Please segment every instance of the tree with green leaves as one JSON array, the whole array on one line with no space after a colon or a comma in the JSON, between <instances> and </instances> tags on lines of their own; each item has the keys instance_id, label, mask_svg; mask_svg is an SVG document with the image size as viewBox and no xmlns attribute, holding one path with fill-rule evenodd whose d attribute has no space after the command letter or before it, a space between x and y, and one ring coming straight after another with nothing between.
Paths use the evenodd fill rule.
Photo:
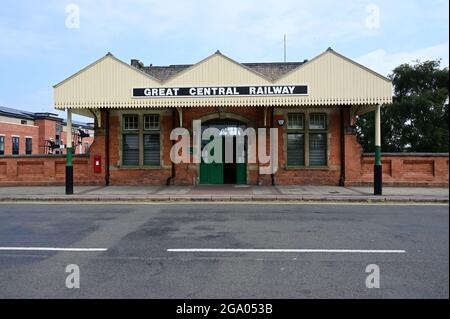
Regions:
<instances>
[{"instance_id":1,"label":"tree with green leaves","mask_svg":"<svg viewBox=\"0 0 450 319\"><path fill-rule=\"evenodd\" d=\"M413 64L403 64L396 68L389 77L393 81L394 89L394 100L392 105L382 107L382 152L428 152L433 153L449 151L449 68L440 68L440 61L426 61ZM360 142L366 152L374 152L374 111L358 118L357 123Z\"/></svg>"}]
</instances>

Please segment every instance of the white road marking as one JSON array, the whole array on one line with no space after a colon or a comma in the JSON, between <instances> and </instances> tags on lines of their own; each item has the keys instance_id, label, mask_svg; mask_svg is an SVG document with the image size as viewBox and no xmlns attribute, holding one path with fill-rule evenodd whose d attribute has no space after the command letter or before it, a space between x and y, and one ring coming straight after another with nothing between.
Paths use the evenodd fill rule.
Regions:
<instances>
[{"instance_id":1,"label":"white road marking","mask_svg":"<svg viewBox=\"0 0 450 319\"><path fill-rule=\"evenodd\" d=\"M67 252L104 252L108 250L107 248L61 248L41 247L0 247L0 251L46 251Z\"/></svg>"},{"instance_id":2,"label":"white road marking","mask_svg":"<svg viewBox=\"0 0 450 319\"><path fill-rule=\"evenodd\" d=\"M369 254L403 254L408 253L404 250L349 250L327 249L168 249L167 252L180 253L331 253L335 254L346 253Z\"/></svg>"}]
</instances>

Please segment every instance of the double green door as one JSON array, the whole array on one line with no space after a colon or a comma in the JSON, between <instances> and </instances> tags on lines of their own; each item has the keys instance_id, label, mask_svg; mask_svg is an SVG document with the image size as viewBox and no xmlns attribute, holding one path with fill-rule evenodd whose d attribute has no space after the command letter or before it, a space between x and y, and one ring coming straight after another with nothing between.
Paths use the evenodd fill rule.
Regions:
<instances>
[{"instance_id":1,"label":"double green door","mask_svg":"<svg viewBox=\"0 0 450 319\"><path fill-rule=\"evenodd\" d=\"M247 184L247 164L245 163L240 164L236 163L236 156L234 156L234 163L225 163L225 142L223 139L223 144L222 159L221 163L205 163L202 157L202 161L200 165L200 184L218 185L225 184L232 184L243 185ZM212 157L214 154L214 149L211 152Z\"/></svg>"}]
</instances>

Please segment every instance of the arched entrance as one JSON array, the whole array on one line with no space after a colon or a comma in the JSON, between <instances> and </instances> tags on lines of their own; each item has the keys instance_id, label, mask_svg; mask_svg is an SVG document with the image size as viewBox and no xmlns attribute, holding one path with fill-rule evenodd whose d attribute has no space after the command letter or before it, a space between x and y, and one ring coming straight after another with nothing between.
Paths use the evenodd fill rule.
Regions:
<instances>
[{"instance_id":1,"label":"arched entrance","mask_svg":"<svg viewBox=\"0 0 450 319\"><path fill-rule=\"evenodd\" d=\"M236 146L238 135L247 128L247 124L235 119L228 118L222 119L218 119L216 118L202 123L202 133L208 128L215 128L219 130L222 138L222 161L218 163L205 163L202 158L202 162L200 165L200 184L207 185L218 185L225 184L246 185L247 183L247 144L244 148L244 154L237 154L237 150ZM226 139L233 147L233 159L232 163L226 163L225 159ZM208 141L202 141L202 155L206 145L210 142ZM239 156L244 159L244 164L237 160Z\"/></svg>"}]
</instances>

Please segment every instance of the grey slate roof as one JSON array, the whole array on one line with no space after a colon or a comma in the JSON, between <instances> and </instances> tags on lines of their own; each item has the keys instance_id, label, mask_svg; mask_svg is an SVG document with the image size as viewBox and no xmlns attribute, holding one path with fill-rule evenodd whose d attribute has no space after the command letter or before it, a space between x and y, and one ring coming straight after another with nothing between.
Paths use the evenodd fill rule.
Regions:
<instances>
[{"instance_id":1,"label":"grey slate roof","mask_svg":"<svg viewBox=\"0 0 450 319\"><path fill-rule=\"evenodd\" d=\"M51 118L63 122L64 126L68 123L66 121L58 117L56 114L50 113L37 112L37 113L11 108L0 106L0 116L10 117L33 121L39 118ZM74 128L82 127L84 129L92 129L92 124L75 121L72 122Z\"/></svg>"},{"instance_id":2,"label":"grey slate roof","mask_svg":"<svg viewBox=\"0 0 450 319\"><path fill-rule=\"evenodd\" d=\"M0 115L4 116L8 116L16 118L24 119L29 120L34 120L35 116L34 117L34 113L6 107L2 106L0 106Z\"/></svg>"},{"instance_id":3,"label":"grey slate roof","mask_svg":"<svg viewBox=\"0 0 450 319\"><path fill-rule=\"evenodd\" d=\"M274 62L272 63L242 63L242 65L250 69L259 73L272 80L275 80L281 77L287 73L297 68L306 62ZM143 71L152 76L162 81L165 81L188 68L193 65L180 65L158 66L151 66L143 67Z\"/></svg>"},{"instance_id":4,"label":"grey slate roof","mask_svg":"<svg viewBox=\"0 0 450 319\"><path fill-rule=\"evenodd\" d=\"M164 81L192 66L193 65L171 65L169 66L152 66L144 67L143 71L152 76L160 80Z\"/></svg>"},{"instance_id":5,"label":"grey slate roof","mask_svg":"<svg viewBox=\"0 0 450 319\"><path fill-rule=\"evenodd\" d=\"M243 65L257 72L262 74L272 80L276 80L289 72L299 67L306 62L275 62L273 63L243 63Z\"/></svg>"}]
</instances>

